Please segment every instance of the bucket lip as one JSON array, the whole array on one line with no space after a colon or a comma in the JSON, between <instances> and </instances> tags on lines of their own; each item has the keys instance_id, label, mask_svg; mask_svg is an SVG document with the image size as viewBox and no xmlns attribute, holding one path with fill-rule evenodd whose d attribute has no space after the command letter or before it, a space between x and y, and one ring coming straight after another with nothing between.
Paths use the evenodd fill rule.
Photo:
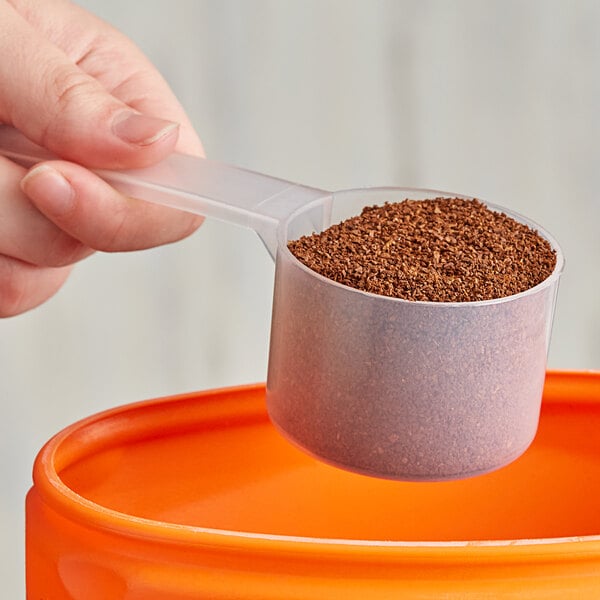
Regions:
<instances>
[{"instance_id":1,"label":"bucket lip","mask_svg":"<svg viewBox=\"0 0 600 600\"><path fill-rule=\"evenodd\" d=\"M444 308L471 309L505 303L535 294L558 283L565 266L565 260L563 252L556 238L536 221L515 211L494 203L472 196L428 188L396 187L370 187L342 190L330 193L325 196L317 198L297 209L282 222L278 230L278 248L287 261L291 262L298 268L320 281L344 290L346 293L356 294L380 301L391 302L412 306L422 306L428 308ZM382 192L415 194L415 193L446 198L458 198L466 200L477 200L493 211L501 213L531 228L549 243L556 254L556 264L551 274L545 279L536 285L530 288L512 295L484 300L459 302L443 302L416 300L411 300L372 293L348 286L328 278L311 269L294 256L287 246L287 231L289 223L298 215L317 204L322 203L325 198L354 193L368 193L370 192Z\"/></svg>"},{"instance_id":2,"label":"bucket lip","mask_svg":"<svg viewBox=\"0 0 600 600\"><path fill-rule=\"evenodd\" d=\"M30 492L37 491L45 502L62 515L91 528L111 531L127 537L134 537L168 544L210 547L214 549L258 552L320 553L319 559L342 555L347 559L351 558L363 560L373 555L392 555L448 558L448 551L455 557L464 559L468 555L486 553L489 559L496 555L499 560L527 560L534 548L536 555L544 554L548 559L564 560L566 551L574 558L580 555L583 559L600 548L600 535L490 540L426 541L380 540L365 540L345 538L325 538L263 533L184 525L138 517L107 508L78 494L63 482L54 466L54 460L61 444L78 429L118 414L168 402L198 398L198 392L183 394L138 402L106 410L81 420L67 427L50 439L40 451L34 464L33 477L35 486ZM592 380L595 384L591 392L580 400L584 402L597 400L600 389L600 371L547 371L547 381L559 389L581 385ZM211 390L207 393L220 394L264 390L264 383L259 383ZM551 397L546 402L557 401L557 397Z\"/></svg>"}]
</instances>

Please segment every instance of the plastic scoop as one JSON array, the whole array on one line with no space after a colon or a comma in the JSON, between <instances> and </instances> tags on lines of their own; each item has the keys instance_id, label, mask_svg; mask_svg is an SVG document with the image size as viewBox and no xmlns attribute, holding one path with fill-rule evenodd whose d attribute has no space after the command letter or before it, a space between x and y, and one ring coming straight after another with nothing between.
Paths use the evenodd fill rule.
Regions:
<instances>
[{"instance_id":1,"label":"plastic scoop","mask_svg":"<svg viewBox=\"0 0 600 600\"><path fill-rule=\"evenodd\" d=\"M307 187L209 160L173 154L155 167L128 171L97 171L111 185L130 196L250 227L257 232L276 261L275 285L266 402L272 421L288 440L320 459L343 468L368 475L402 480L438 480L462 478L496 469L516 459L530 445L537 428L555 298L563 261L559 246L552 237L531 221L504 209L488 205L537 230L557 252L557 265L551 276L526 292L495 300L457 303L417 302L375 295L338 284L312 271L295 258L287 248L288 242L360 213L364 206L413 198L466 197L437 191L399 188L376 188L330 192ZM10 128L0 127L0 153L27 167L51 156Z\"/></svg>"}]
</instances>

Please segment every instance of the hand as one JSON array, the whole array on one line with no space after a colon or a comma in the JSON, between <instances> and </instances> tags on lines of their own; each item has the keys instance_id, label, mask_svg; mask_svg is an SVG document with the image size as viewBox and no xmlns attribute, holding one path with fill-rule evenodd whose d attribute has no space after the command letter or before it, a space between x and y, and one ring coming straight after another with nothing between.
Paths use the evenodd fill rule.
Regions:
<instances>
[{"instance_id":1,"label":"hand","mask_svg":"<svg viewBox=\"0 0 600 600\"><path fill-rule=\"evenodd\" d=\"M174 150L202 156L202 146L182 109L162 77L130 40L91 14L65 0L0 0L0 123L13 125L36 143L43 145L63 160L46 162L28 171L0 156L0 316L16 315L37 306L52 296L66 280L73 264L97 250L112 252L142 249L176 241L192 233L201 223L201 217L124 197L86 168L137 168L157 162Z\"/></svg>"}]
</instances>

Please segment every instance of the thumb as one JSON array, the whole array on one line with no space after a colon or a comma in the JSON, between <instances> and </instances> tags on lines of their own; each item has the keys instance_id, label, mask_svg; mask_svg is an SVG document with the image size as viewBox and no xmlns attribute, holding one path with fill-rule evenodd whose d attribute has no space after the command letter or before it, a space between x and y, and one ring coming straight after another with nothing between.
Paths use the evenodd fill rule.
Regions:
<instances>
[{"instance_id":1,"label":"thumb","mask_svg":"<svg viewBox=\"0 0 600 600\"><path fill-rule=\"evenodd\" d=\"M0 2L0 56L11 58L0 62L0 121L12 124L33 141L44 146L61 157L94 168L128 168L141 167L158 161L174 149L178 134L178 125L173 122L141 114L113 96L95 79L79 68L59 49L41 36L6 2Z\"/></svg>"}]
</instances>

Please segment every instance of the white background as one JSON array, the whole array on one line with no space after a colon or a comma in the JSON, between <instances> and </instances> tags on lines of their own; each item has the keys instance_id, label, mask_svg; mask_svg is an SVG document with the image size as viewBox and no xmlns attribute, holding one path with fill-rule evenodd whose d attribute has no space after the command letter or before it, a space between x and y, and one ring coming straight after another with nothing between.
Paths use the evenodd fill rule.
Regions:
<instances>
[{"instance_id":1,"label":"white background","mask_svg":"<svg viewBox=\"0 0 600 600\"><path fill-rule=\"evenodd\" d=\"M600 365L599 223L600 55L600 4L594 1L530 0L495 1L193 0L87 0L79 3L119 27L144 49L174 88L213 158L327 190L378 185L429 187L477 196L534 218L560 240L566 258L549 360L551 369L597 369ZM3 598L23 598L24 502L34 456L44 442L65 425L101 409L155 396L265 380L273 274L272 262L255 233L219 222L208 222L189 240L161 249L126 255L95 255L79 266L61 293L36 311L0 322L0 474L0 563Z\"/></svg>"}]
</instances>

